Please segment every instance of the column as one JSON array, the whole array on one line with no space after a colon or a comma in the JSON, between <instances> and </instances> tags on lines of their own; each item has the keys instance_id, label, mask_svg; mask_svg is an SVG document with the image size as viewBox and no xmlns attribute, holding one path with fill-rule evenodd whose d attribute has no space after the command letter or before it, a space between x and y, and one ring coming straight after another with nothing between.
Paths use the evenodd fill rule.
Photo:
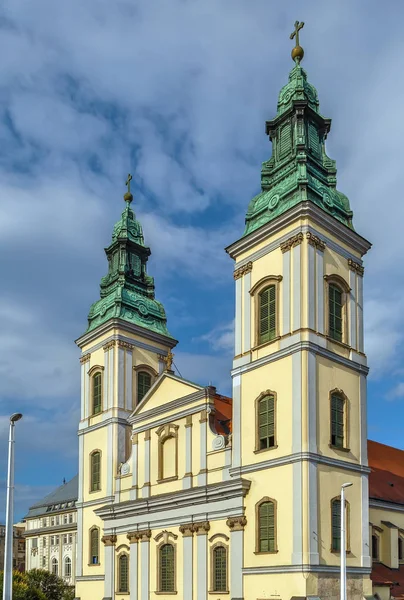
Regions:
<instances>
[{"instance_id":1,"label":"column","mask_svg":"<svg viewBox=\"0 0 404 600\"><path fill-rule=\"evenodd\" d=\"M207 425L208 415L206 410L201 411L200 426L200 470L198 476L198 485L207 485Z\"/></svg>"},{"instance_id":2,"label":"column","mask_svg":"<svg viewBox=\"0 0 404 600\"><path fill-rule=\"evenodd\" d=\"M140 558L141 566L140 564L141 573L140 600L150 600L150 546L151 530L146 530L138 532L138 538L141 544L140 547Z\"/></svg>"},{"instance_id":3,"label":"column","mask_svg":"<svg viewBox=\"0 0 404 600\"><path fill-rule=\"evenodd\" d=\"M107 425L107 452L104 458L107 462L107 471L106 492L106 496L112 496L113 492L114 476L114 462L113 439L113 435L114 431L111 423ZM104 482L101 482L102 487Z\"/></svg>"},{"instance_id":4,"label":"column","mask_svg":"<svg viewBox=\"0 0 404 600\"><path fill-rule=\"evenodd\" d=\"M315 291L316 282L315 281L315 249L314 245L310 243L310 239L308 239L309 242L307 247L308 255L308 283L307 281L308 289L308 325L309 329L314 330L315 328L315 304L316 300Z\"/></svg>"},{"instance_id":5,"label":"column","mask_svg":"<svg viewBox=\"0 0 404 600\"><path fill-rule=\"evenodd\" d=\"M242 352L245 353L249 351L251 347L251 297L250 293L251 285L251 278L252 262L249 262L245 267L244 272L245 274L243 278L243 322L242 345Z\"/></svg>"},{"instance_id":6,"label":"column","mask_svg":"<svg viewBox=\"0 0 404 600\"><path fill-rule=\"evenodd\" d=\"M293 436L292 449L293 454L302 452L302 354L299 352L292 355L292 432ZM302 564L303 539L302 524L302 461L300 460L293 463L292 469L293 475L293 541L292 564Z\"/></svg>"},{"instance_id":7,"label":"column","mask_svg":"<svg viewBox=\"0 0 404 600\"><path fill-rule=\"evenodd\" d=\"M364 343L363 320L363 266L362 268L362 272L358 273L357 282L357 304L358 312L357 316L358 320L358 348L359 352L364 352Z\"/></svg>"},{"instance_id":8,"label":"column","mask_svg":"<svg viewBox=\"0 0 404 600\"><path fill-rule=\"evenodd\" d=\"M185 432L186 437L185 442L186 447L185 450L185 474L183 480L183 489L187 489L192 487L192 415L186 417Z\"/></svg>"},{"instance_id":9,"label":"column","mask_svg":"<svg viewBox=\"0 0 404 600\"><path fill-rule=\"evenodd\" d=\"M245 516L240 516L236 517L230 517L226 523L230 530L230 555L231 559L230 566L230 596L231 600L242 600L244 596L243 593L243 576L242 572L243 566L244 536L244 529L247 523L247 520Z\"/></svg>"},{"instance_id":10,"label":"column","mask_svg":"<svg viewBox=\"0 0 404 600\"><path fill-rule=\"evenodd\" d=\"M197 600L206 600L208 591L207 586L207 575L208 571L207 566L208 555L207 542L207 536L210 529L210 525L208 521L203 522L194 523L194 531L196 532L197 540L196 544L197 548Z\"/></svg>"},{"instance_id":11,"label":"column","mask_svg":"<svg viewBox=\"0 0 404 600\"><path fill-rule=\"evenodd\" d=\"M233 377L233 403L232 407L233 411L232 428L232 467L241 467L241 375L238 374Z\"/></svg>"},{"instance_id":12,"label":"column","mask_svg":"<svg viewBox=\"0 0 404 600\"><path fill-rule=\"evenodd\" d=\"M301 328L301 243L299 242L293 249L293 254L292 258L293 262L293 329L295 331Z\"/></svg>"},{"instance_id":13,"label":"column","mask_svg":"<svg viewBox=\"0 0 404 600\"><path fill-rule=\"evenodd\" d=\"M125 408L132 411L134 407L133 402L133 391L132 387L133 379L133 374L132 370L133 362L133 346L127 349L125 357Z\"/></svg>"},{"instance_id":14,"label":"column","mask_svg":"<svg viewBox=\"0 0 404 600\"><path fill-rule=\"evenodd\" d=\"M242 285L241 274L237 274L239 270L234 272L235 284L235 348L234 352L235 356L239 356L242 351L242 339L241 341L242 333L241 329L242 325Z\"/></svg>"},{"instance_id":15,"label":"column","mask_svg":"<svg viewBox=\"0 0 404 600\"><path fill-rule=\"evenodd\" d=\"M109 386L109 349L108 345L103 347L104 351L104 363L103 380L102 393L103 395L102 400L102 404L103 410L107 410L109 407L108 384Z\"/></svg>"},{"instance_id":16,"label":"column","mask_svg":"<svg viewBox=\"0 0 404 600\"><path fill-rule=\"evenodd\" d=\"M151 434L150 430L145 431L145 435L144 442L145 440L144 458L144 480L145 482L142 489L142 497L144 498L150 496L150 485L151 487L150 478L150 441Z\"/></svg>"},{"instance_id":17,"label":"column","mask_svg":"<svg viewBox=\"0 0 404 600\"><path fill-rule=\"evenodd\" d=\"M349 300L349 344L353 349L357 349L357 321L356 292L356 278L357 280L356 272L350 269L349 274L349 285L350 289Z\"/></svg>"},{"instance_id":18,"label":"column","mask_svg":"<svg viewBox=\"0 0 404 600\"><path fill-rule=\"evenodd\" d=\"M290 314L290 303L291 283L290 279L291 273L291 254L288 250L283 253L283 278L282 285L283 317L281 325L281 335L287 334L291 331Z\"/></svg>"},{"instance_id":19,"label":"column","mask_svg":"<svg viewBox=\"0 0 404 600\"><path fill-rule=\"evenodd\" d=\"M85 370L84 357L80 357L81 369L81 413L80 417L82 421L85 417Z\"/></svg>"},{"instance_id":20,"label":"column","mask_svg":"<svg viewBox=\"0 0 404 600\"><path fill-rule=\"evenodd\" d=\"M132 488L130 492L130 499L137 499L138 495L138 434L132 434Z\"/></svg>"},{"instance_id":21,"label":"column","mask_svg":"<svg viewBox=\"0 0 404 600\"><path fill-rule=\"evenodd\" d=\"M138 540L138 532L130 532L127 536L130 543L129 575L130 579L129 582L130 600L138 600Z\"/></svg>"},{"instance_id":22,"label":"column","mask_svg":"<svg viewBox=\"0 0 404 600\"><path fill-rule=\"evenodd\" d=\"M183 535L183 600L193 600L193 544L194 524L189 524L180 526L180 531Z\"/></svg>"},{"instance_id":23,"label":"column","mask_svg":"<svg viewBox=\"0 0 404 600\"><path fill-rule=\"evenodd\" d=\"M115 350L116 342L117 341L113 340L107 344L109 351L109 370L108 393L108 405L111 409L114 405L114 382L115 354Z\"/></svg>"},{"instance_id":24,"label":"column","mask_svg":"<svg viewBox=\"0 0 404 600\"><path fill-rule=\"evenodd\" d=\"M125 408L125 347L123 347L124 343L120 340L118 340L118 370L117 377L118 399L118 408Z\"/></svg>"},{"instance_id":25,"label":"column","mask_svg":"<svg viewBox=\"0 0 404 600\"><path fill-rule=\"evenodd\" d=\"M79 465L78 488L78 497L77 516L77 561L76 572L77 576L82 576L83 538L83 509L81 505L83 501L83 493L84 461L84 437L82 431L79 436ZM49 545L48 550L49 552Z\"/></svg>"},{"instance_id":26,"label":"column","mask_svg":"<svg viewBox=\"0 0 404 600\"><path fill-rule=\"evenodd\" d=\"M116 535L106 535L101 538L101 540L104 544L104 558L105 568L104 591L104 600L112 600L114 597L114 590L115 586L114 581L115 562L114 558L115 552L115 546L117 538Z\"/></svg>"},{"instance_id":27,"label":"column","mask_svg":"<svg viewBox=\"0 0 404 600\"><path fill-rule=\"evenodd\" d=\"M324 267L323 252L325 245L325 243L323 248L317 246L316 251L316 291L317 323L317 331L322 334L324 333Z\"/></svg>"}]
</instances>

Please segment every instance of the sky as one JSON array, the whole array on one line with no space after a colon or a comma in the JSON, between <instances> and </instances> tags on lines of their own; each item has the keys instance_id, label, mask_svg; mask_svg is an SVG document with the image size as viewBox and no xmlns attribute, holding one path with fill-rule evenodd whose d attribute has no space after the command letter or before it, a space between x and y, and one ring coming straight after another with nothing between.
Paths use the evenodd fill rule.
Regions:
<instances>
[{"instance_id":1,"label":"sky","mask_svg":"<svg viewBox=\"0 0 404 600\"><path fill-rule=\"evenodd\" d=\"M365 333L369 367L369 438L403 448L402 424L404 413L404 270L400 264L403 253L402 132L400 125L404 87L402 75L404 5L401 1L341 0L337 2L281 0L72 0L68 2L3 0L0 14L0 275L0 521L4 519L8 418L13 411L25 414L16 427L16 521L25 514L29 506L77 472L77 430L79 415L79 351L74 342L86 329L89 306L99 297L99 283L108 268L103 250L110 242L112 229L123 209L126 175L132 173L133 206L152 252L148 272L155 277L157 298L165 305L170 333L180 342L175 351L175 363L183 376L229 394L234 312L232 262L223 249L242 235L248 202L259 191L261 163L271 156L271 145L265 134L265 121L275 116L277 96L292 67L290 34L296 19L306 22L300 38L305 51L304 67L319 93L321 113L334 121L327 142L327 154L338 162L338 188L350 198L356 230L374 244L365 259Z\"/></svg>"}]
</instances>

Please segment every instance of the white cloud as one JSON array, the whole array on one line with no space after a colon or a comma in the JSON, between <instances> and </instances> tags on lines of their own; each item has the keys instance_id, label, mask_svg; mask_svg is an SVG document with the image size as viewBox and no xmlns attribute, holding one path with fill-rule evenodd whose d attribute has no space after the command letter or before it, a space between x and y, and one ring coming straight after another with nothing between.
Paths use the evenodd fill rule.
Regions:
<instances>
[{"instance_id":1,"label":"white cloud","mask_svg":"<svg viewBox=\"0 0 404 600\"><path fill-rule=\"evenodd\" d=\"M404 382L400 382L387 394L387 399L392 400L399 398L403 398L404 396Z\"/></svg>"},{"instance_id":2,"label":"white cloud","mask_svg":"<svg viewBox=\"0 0 404 600\"><path fill-rule=\"evenodd\" d=\"M225 324L220 325L216 327L206 334L202 335L199 339L208 342L212 349L212 350L222 352L231 355L234 349L234 319L230 322Z\"/></svg>"}]
</instances>

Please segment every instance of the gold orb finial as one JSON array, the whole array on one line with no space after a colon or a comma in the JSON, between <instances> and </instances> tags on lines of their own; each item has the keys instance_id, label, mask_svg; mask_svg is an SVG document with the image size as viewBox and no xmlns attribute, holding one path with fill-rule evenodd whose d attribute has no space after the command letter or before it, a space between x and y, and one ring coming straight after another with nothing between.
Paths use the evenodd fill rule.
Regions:
<instances>
[{"instance_id":1,"label":"gold orb finial","mask_svg":"<svg viewBox=\"0 0 404 600\"><path fill-rule=\"evenodd\" d=\"M125 202L131 203L133 199L133 195L131 194L130 187L130 183L132 179L132 175L128 173L128 177L126 182L127 188L128 188L126 193L124 194L124 198Z\"/></svg>"},{"instance_id":2,"label":"gold orb finial","mask_svg":"<svg viewBox=\"0 0 404 600\"><path fill-rule=\"evenodd\" d=\"M295 21L295 27L294 31L290 34L290 38L292 41L295 37L295 46L292 50L291 54L292 60L298 64L302 60L304 56L304 52L303 48L299 45L299 32L304 26L304 22Z\"/></svg>"}]
</instances>

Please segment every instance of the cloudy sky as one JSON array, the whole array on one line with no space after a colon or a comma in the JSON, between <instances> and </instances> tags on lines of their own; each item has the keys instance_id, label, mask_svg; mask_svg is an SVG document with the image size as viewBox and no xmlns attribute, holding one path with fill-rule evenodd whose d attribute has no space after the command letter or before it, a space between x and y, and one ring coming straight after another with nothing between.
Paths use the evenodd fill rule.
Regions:
<instances>
[{"instance_id":1,"label":"cloudy sky","mask_svg":"<svg viewBox=\"0 0 404 600\"><path fill-rule=\"evenodd\" d=\"M103 251L123 208L124 181L129 170L133 173L134 206L152 250L149 271L156 279L157 297L165 304L171 332L180 342L174 359L183 376L229 391L233 317L232 263L222 249L241 235L248 201L259 189L261 162L271 156L270 144L264 133L264 122L275 115L278 90L286 83L291 63L289 35L296 19L307 22L300 38L306 52L304 66L319 93L322 114L334 120L327 147L329 155L337 160L339 187L350 198L356 230L375 244L366 259L366 344L371 370L369 382L369 434L373 439L403 447L404 383L403 350L404 328L404 271L402 267L404 207L402 196L402 74L404 4L399 0L382 3L371 0L306 1L244 0L72 0L68 2L4 0L0 14L0 345L0 520L3 516L8 415L17 409L25 414L17 429L16 472L16 518L23 516L28 506L77 472L77 430L79 399L79 352L73 341L84 332L89 305L98 298L98 283L107 270Z\"/></svg>"}]
</instances>

